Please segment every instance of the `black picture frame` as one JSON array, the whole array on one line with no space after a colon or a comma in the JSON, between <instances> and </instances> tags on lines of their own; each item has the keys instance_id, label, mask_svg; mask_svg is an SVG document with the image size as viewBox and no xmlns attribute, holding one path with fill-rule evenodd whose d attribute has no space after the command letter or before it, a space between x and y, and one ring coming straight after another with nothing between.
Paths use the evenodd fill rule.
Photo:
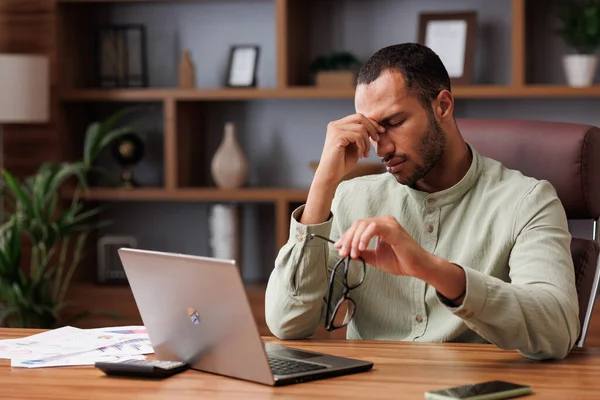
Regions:
<instances>
[{"instance_id":1,"label":"black picture frame","mask_svg":"<svg viewBox=\"0 0 600 400\"><path fill-rule=\"evenodd\" d=\"M257 73L260 54L260 46L252 44L244 44L231 46L230 51L225 86L232 88L249 87L257 87Z\"/></svg>"},{"instance_id":2,"label":"black picture frame","mask_svg":"<svg viewBox=\"0 0 600 400\"><path fill-rule=\"evenodd\" d=\"M119 25L105 25L96 27L95 54L96 58L95 67L95 75L96 85L101 88L144 88L149 86L147 58L146 26L139 24L123 24Z\"/></svg>"}]
</instances>

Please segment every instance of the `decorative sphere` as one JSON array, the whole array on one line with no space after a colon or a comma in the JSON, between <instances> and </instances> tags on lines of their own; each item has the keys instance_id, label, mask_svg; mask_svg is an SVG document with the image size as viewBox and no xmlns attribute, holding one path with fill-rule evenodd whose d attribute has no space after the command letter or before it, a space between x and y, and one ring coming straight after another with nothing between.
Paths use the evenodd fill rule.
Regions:
<instances>
[{"instance_id":1,"label":"decorative sphere","mask_svg":"<svg viewBox=\"0 0 600 400\"><path fill-rule=\"evenodd\" d=\"M115 139L113 146L113 154L117 161L122 165L132 165L137 163L144 157L144 144L140 137L136 134L130 133Z\"/></svg>"}]
</instances>

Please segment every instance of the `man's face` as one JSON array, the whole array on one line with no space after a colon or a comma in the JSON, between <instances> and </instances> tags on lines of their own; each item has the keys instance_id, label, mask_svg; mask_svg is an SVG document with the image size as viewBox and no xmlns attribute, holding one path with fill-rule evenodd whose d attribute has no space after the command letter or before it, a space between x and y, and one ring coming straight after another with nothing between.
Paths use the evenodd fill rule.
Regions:
<instances>
[{"instance_id":1,"label":"man's face","mask_svg":"<svg viewBox=\"0 0 600 400\"><path fill-rule=\"evenodd\" d=\"M359 85L356 91L355 102L356 112L378 122L386 128L385 132L380 134L379 142L371 141L377 153L386 167L387 171L393 174L398 182L405 185L413 186L427 174L437 163L443 154L446 144L446 135L436 119L431 108L425 109L416 96L406 91L402 75L397 72L384 72L379 78L367 85Z\"/></svg>"}]
</instances>

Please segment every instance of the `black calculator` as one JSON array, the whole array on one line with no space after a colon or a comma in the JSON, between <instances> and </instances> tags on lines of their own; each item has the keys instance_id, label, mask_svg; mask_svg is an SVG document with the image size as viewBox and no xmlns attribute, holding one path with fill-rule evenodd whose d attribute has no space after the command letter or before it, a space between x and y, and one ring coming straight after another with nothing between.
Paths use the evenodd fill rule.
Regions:
<instances>
[{"instance_id":1,"label":"black calculator","mask_svg":"<svg viewBox=\"0 0 600 400\"><path fill-rule=\"evenodd\" d=\"M103 371L106 375L117 376L143 377L148 378L165 378L189 369L189 365L183 362L175 361L151 360L128 360L120 362L96 362L95 367Z\"/></svg>"}]
</instances>

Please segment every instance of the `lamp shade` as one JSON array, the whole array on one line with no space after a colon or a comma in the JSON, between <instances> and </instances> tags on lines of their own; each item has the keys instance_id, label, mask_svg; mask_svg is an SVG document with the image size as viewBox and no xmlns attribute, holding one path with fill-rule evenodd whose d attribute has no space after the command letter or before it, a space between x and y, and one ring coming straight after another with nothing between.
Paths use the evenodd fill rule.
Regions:
<instances>
[{"instance_id":1,"label":"lamp shade","mask_svg":"<svg viewBox=\"0 0 600 400\"><path fill-rule=\"evenodd\" d=\"M47 57L36 55L6 54L0 54L0 123L37 123L48 122L49 118L49 62Z\"/></svg>"}]
</instances>

